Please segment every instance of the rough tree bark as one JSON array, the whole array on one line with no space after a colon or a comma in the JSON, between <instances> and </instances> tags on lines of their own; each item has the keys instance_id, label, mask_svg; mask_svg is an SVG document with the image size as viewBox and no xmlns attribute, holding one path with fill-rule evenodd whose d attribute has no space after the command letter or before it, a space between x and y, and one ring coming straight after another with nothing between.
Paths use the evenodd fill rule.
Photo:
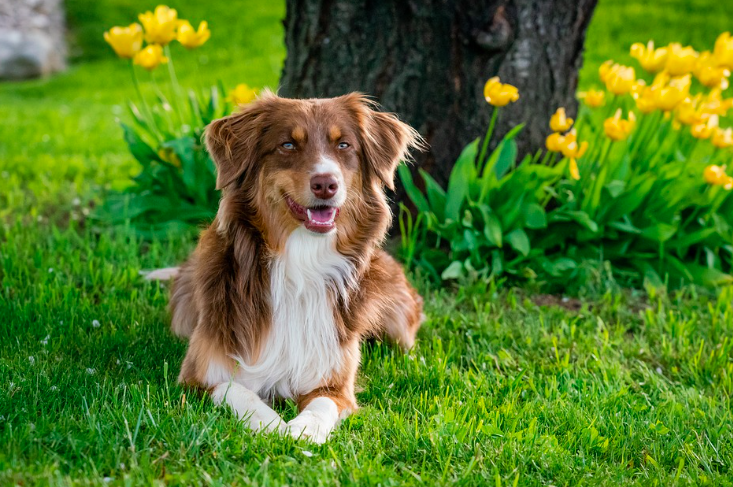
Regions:
<instances>
[{"instance_id":1,"label":"rough tree bark","mask_svg":"<svg viewBox=\"0 0 733 487\"><path fill-rule=\"evenodd\" d=\"M287 0L287 13L285 21L287 55L281 81L281 94L291 97L330 97L357 90L373 96L388 110L396 112L424 136L430 145L429 152L416 155L417 165L427 170L442 184L446 181L453 163L465 144L483 134L491 112L482 95L484 81L495 74L519 88L521 97L518 102L503 109L497 127L499 136L521 121L528 123L518 141L521 153L535 150L543 145L549 118L557 107L565 106L571 114L576 110L575 92L586 30L597 0Z\"/></svg>"}]
</instances>

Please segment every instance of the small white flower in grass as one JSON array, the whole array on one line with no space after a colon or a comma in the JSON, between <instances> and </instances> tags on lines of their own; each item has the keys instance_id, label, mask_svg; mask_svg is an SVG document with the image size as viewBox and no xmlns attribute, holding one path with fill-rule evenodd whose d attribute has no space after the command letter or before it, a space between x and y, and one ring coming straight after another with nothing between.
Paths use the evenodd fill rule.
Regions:
<instances>
[{"instance_id":1,"label":"small white flower in grass","mask_svg":"<svg viewBox=\"0 0 733 487\"><path fill-rule=\"evenodd\" d=\"M43 216L42 215L38 215L37 217L37 221L40 222L44 221L43 220Z\"/></svg>"},{"instance_id":2,"label":"small white flower in grass","mask_svg":"<svg viewBox=\"0 0 733 487\"><path fill-rule=\"evenodd\" d=\"M95 319L95 320L92 321L92 326L95 328L99 328L101 325L99 321Z\"/></svg>"},{"instance_id":3,"label":"small white flower in grass","mask_svg":"<svg viewBox=\"0 0 733 487\"><path fill-rule=\"evenodd\" d=\"M34 423L30 423L29 425L29 429L32 431L35 431L36 428Z\"/></svg>"},{"instance_id":4,"label":"small white flower in grass","mask_svg":"<svg viewBox=\"0 0 733 487\"><path fill-rule=\"evenodd\" d=\"M75 206L79 206L81 203L80 199L77 197L72 200L72 204Z\"/></svg>"},{"instance_id":5,"label":"small white flower in grass","mask_svg":"<svg viewBox=\"0 0 733 487\"><path fill-rule=\"evenodd\" d=\"M54 272L54 268L49 268L48 271L48 273L52 273Z\"/></svg>"},{"instance_id":6,"label":"small white flower in grass","mask_svg":"<svg viewBox=\"0 0 733 487\"><path fill-rule=\"evenodd\" d=\"M96 369L92 368L87 368L86 370L87 374L92 375L94 375L96 373Z\"/></svg>"},{"instance_id":7,"label":"small white flower in grass","mask_svg":"<svg viewBox=\"0 0 733 487\"><path fill-rule=\"evenodd\" d=\"M309 451L305 450L302 450L303 455L305 455L307 457L312 457L313 455L313 453Z\"/></svg>"},{"instance_id":8,"label":"small white flower in grass","mask_svg":"<svg viewBox=\"0 0 733 487\"><path fill-rule=\"evenodd\" d=\"M35 358L33 356L29 356L28 359L31 365L34 365L35 363Z\"/></svg>"},{"instance_id":9,"label":"small white flower in grass","mask_svg":"<svg viewBox=\"0 0 733 487\"><path fill-rule=\"evenodd\" d=\"M47 345L50 338L50 335L46 335L46 336L42 341L41 339L40 343L45 346Z\"/></svg>"},{"instance_id":10,"label":"small white flower in grass","mask_svg":"<svg viewBox=\"0 0 733 487\"><path fill-rule=\"evenodd\" d=\"M4 415L0 415L0 421L5 421L5 417Z\"/></svg>"},{"instance_id":11,"label":"small white flower in grass","mask_svg":"<svg viewBox=\"0 0 733 487\"><path fill-rule=\"evenodd\" d=\"M81 209L82 213L84 216L88 216L90 213L90 212L89 208L85 208L87 207Z\"/></svg>"},{"instance_id":12,"label":"small white flower in grass","mask_svg":"<svg viewBox=\"0 0 733 487\"><path fill-rule=\"evenodd\" d=\"M662 368L661 367L657 367L656 370L657 373L661 375L663 372Z\"/></svg>"},{"instance_id":13,"label":"small white flower in grass","mask_svg":"<svg viewBox=\"0 0 733 487\"><path fill-rule=\"evenodd\" d=\"M58 387L54 385L50 387L50 391L54 392L58 390Z\"/></svg>"},{"instance_id":14,"label":"small white flower in grass","mask_svg":"<svg viewBox=\"0 0 733 487\"><path fill-rule=\"evenodd\" d=\"M104 477L103 480L104 483L109 483L114 479L111 477Z\"/></svg>"}]
</instances>

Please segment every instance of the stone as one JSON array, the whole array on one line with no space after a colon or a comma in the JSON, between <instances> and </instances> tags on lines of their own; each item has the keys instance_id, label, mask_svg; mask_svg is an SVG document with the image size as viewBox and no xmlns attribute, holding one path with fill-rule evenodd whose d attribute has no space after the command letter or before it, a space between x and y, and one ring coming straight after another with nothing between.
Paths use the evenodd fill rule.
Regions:
<instances>
[{"instance_id":1,"label":"stone","mask_svg":"<svg viewBox=\"0 0 733 487\"><path fill-rule=\"evenodd\" d=\"M65 69L66 63L65 25L62 0L0 0L0 79L16 80L44 76Z\"/></svg>"}]
</instances>

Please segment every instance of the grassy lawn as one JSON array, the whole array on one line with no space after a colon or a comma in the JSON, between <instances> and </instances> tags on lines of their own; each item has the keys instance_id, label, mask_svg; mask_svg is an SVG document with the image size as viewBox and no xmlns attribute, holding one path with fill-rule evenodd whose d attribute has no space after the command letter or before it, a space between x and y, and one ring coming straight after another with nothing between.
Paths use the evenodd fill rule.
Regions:
<instances>
[{"instance_id":1,"label":"grassy lawn","mask_svg":"<svg viewBox=\"0 0 733 487\"><path fill-rule=\"evenodd\" d=\"M248 434L229 412L214 407L207 398L182 389L174 382L186 346L168 333L167 288L140 280L137 271L180 262L194 245L193 239L141 242L123 231L96 228L86 217L89 208L138 170L125 148L116 119L126 117L124 101L134 95L127 68L101 42L101 32L112 25L129 23L140 8L130 0L89 1L67 0L78 60L69 71L50 80L0 84L0 340L0 485L60 484L293 485L384 485L461 483L467 485L733 485L733 328L732 289L713 297L690 289L679 293L607 291L583 300L539 305L529 290L466 289L436 292L423 287L429 319L420 334L418 346L407 357L385 345L365 343L359 397L363 410L345 421L328 444L318 447L286 438ZM276 86L283 57L282 30L283 2L199 2L183 0L172 3L186 19L208 20L214 36L206 47L187 57L182 49L174 52L182 82L194 86L214 83ZM733 16L724 2L668 0L664 2L601 0L588 36L587 62L580 84L593 85L598 64L609 57L628 62L628 46L638 40L678 41L709 49L718 33L730 27ZM292 403L281 406L287 420L296 414Z\"/></svg>"}]
</instances>

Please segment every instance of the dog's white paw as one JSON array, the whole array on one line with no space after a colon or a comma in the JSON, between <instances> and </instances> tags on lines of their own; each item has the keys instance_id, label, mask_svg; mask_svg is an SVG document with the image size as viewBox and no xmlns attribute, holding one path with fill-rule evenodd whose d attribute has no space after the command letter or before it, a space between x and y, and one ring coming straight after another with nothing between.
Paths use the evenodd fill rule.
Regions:
<instances>
[{"instance_id":1,"label":"dog's white paw","mask_svg":"<svg viewBox=\"0 0 733 487\"><path fill-rule=\"evenodd\" d=\"M324 424L323 420L318 415L311 411L306 410L286 424L287 431L294 439L303 439L318 444L324 444L328 439L332 429L328 424Z\"/></svg>"},{"instance_id":2,"label":"dog's white paw","mask_svg":"<svg viewBox=\"0 0 733 487\"><path fill-rule=\"evenodd\" d=\"M214 388L211 392L211 397L216 404L225 404L229 405L240 419L244 420L245 424L253 431L278 431L283 432L285 428L285 424L277 413L263 403L257 394L236 383L221 383Z\"/></svg>"},{"instance_id":3,"label":"dog's white paw","mask_svg":"<svg viewBox=\"0 0 733 487\"><path fill-rule=\"evenodd\" d=\"M164 280L171 280L179 275L180 267L170 267L168 268L163 268L150 271L140 271L139 274L143 276L145 279L150 281L155 280L161 281Z\"/></svg>"}]
</instances>

